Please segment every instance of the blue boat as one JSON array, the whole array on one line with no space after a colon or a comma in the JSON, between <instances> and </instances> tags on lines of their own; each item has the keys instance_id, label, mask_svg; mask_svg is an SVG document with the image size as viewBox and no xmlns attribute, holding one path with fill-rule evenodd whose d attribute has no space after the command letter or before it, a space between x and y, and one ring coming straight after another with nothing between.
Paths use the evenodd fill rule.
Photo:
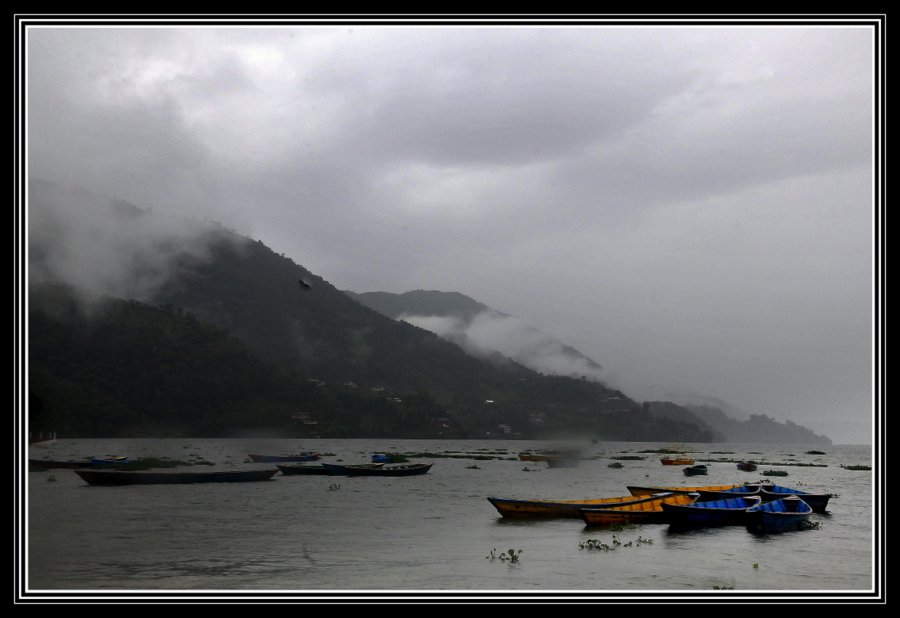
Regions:
<instances>
[{"instance_id":1,"label":"blue boat","mask_svg":"<svg viewBox=\"0 0 900 618\"><path fill-rule=\"evenodd\" d=\"M108 456L100 458L96 457L91 457L91 466L101 466L108 465L123 464L128 463L128 456Z\"/></svg>"},{"instance_id":2,"label":"blue boat","mask_svg":"<svg viewBox=\"0 0 900 618\"><path fill-rule=\"evenodd\" d=\"M700 491L700 500L705 501L729 498L739 496L759 496L764 503L793 495L797 495L812 508L814 512L825 512L829 500L832 494L815 494L796 489L777 485L770 483L753 483L726 490L714 491Z\"/></svg>"},{"instance_id":3,"label":"blue boat","mask_svg":"<svg viewBox=\"0 0 900 618\"><path fill-rule=\"evenodd\" d=\"M759 504L762 499L758 496L750 496L723 499L682 505L662 503L662 508L670 527L698 527L736 525L744 525L747 521L746 517L748 509Z\"/></svg>"},{"instance_id":4,"label":"blue boat","mask_svg":"<svg viewBox=\"0 0 900 618\"><path fill-rule=\"evenodd\" d=\"M753 532L776 533L803 529L813 511L807 503L796 495L792 495L784 498L767 502L761 502L757 505L747 510L747 528Z\"/></svg>"}]
</instances>

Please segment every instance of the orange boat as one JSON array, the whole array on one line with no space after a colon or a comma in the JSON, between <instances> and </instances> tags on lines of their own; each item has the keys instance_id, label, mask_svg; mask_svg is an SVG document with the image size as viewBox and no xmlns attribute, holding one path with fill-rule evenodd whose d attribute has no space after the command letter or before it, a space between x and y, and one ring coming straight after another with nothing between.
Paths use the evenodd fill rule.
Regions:
<instances>
[{"instance_id":1,"label":"orange boat","mask_svg":"<svg viewBox=\"0 0 900 618\"><path fill-rule=\"evenodd\" d=\"M685 494L690 493L697 493L705 491L724 491L742 486L741 484L732 484L728 485L689 487L659 487L627 486L627 488L632 495L637 497L642 496L648 496L661 493L668 492ZM715 487L718 489L711 489Z\"/></svg>"},{"instance_id":2,"label":"orange boat","mask_svg":"<svg viewBox=\"0 0 900 618\"><path fill-rule=\"evenodd\" d=\"M528 518L581 518L580 509L590 508L611 507L644 500L644 498L631 495L619 497L575 500L552 501L546 500L525 500L488 497L488 501L492 504L503 517Z\"/></svg>"},{"instance_id":3,"label":"orange boat","mask_svg":"<svg viewBox=\"0 0 900 618\"><path fill-rule=\"evenodd\" d=\"M666 523L666 517L661 504L687 505L691 504L697 500L700 494L695 492L693 493L673 493L657 494L646 499L620 505L603 508L585 508L580 510L581 517L587 525L610 525L636 523Z\"/></svg>"}]
</instances>

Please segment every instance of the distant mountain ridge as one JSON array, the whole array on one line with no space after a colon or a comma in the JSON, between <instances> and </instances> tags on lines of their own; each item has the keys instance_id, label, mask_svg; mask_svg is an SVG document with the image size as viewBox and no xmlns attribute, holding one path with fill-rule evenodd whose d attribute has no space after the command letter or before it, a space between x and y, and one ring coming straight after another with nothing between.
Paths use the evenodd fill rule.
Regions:
<instances>
[{"instance_id":1,"label":"distant mountain ridge","mask_svg":"<svg viewBox=\"0 0 900 618\"><path fill-rule=\"evenodd\" d=\"M480 351L483 356L495 351L471 341L474 331L470 327L482 315L486 320L515 319L458 292L416 290L400 294L383 292L347 293L364 304L393 319L411 321L425 328L435 325L443 327L436 333L468 350ZM727 403L706 397L710 404L680 404L669 401L644 402L644 408L649 414L662 418L695 424L713 436L713 441L732 442L793 443L830 444L830 439L790 421L781 423L764 415L743 413ZM601 368L599 364L577 350L542 335L536 338L540 345L518 350L521 354L511 355L516 361L537 371L546 370L534 359L540 359L542 351L552 348L555 354L562 353L569 359L586 364L588 376L596 376ZM536 329L524 326L521 331L514 332L513 336L535 337ZM458 321L454 328L450 328L433 318L451 318ZM741 418L732 418L726 411Z\"/></svg>"}]
</instances>

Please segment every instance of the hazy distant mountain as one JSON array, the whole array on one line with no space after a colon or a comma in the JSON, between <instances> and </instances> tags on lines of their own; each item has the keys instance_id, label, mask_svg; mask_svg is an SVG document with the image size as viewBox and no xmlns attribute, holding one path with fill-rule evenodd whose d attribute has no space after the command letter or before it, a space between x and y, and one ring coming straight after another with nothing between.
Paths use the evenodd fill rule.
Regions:
<instances>
[{"instance_id":1,"label":"hazy distant mountain","mask_svg":"<svg viewBox=\"0 0 900 618\"><path fill-rule=\"evenodd\" d=\"M410 322L433 332L475 354L485 357L495 354L503 354L534 370L559 375L601 377L601 366L578 350L560 343L530 327L517 318L497 311L463 294L451 292L417 290L399 294L381 292L347 293L364 304L391 318ZM655 417L695 424L709 433L714 441L775 443L830 443L829 439L791 422L780 423L766 416L749 414L717 399L694 393L688 398L703 404L680 405L669 401L645 402L645 410Z\"/></svg>"},{"instance_id":2,"label":"hazy distant mountain","mask_svg":"<svg viewBox=\"0 0 900 618\"><path fill-rule=\"evenodd\" d=\"M399 294L382 292L346 293L364 304L392 319L405 321L435 333L447 340L455 343L475 355L486 358L499 354L532 369L543 373L603 381L601 365L572 347L564 344L530 326L519 318L497 311L458 292L449 292L417 290Z\"/></svg>"},{"instance_id":3,"label":"hazy distant mountain","mask_svg":"<svg viewBox=\"0 0 900 618\"><path fill-rule=\"evenodd\" d=\"M726 441L732 442L755 443L808 444L831 444L832 442L827 436L815 434L812 430L794 423L789 420L783 423L777 421L767 416L758 414L752 414L746 420L738 420L730 417L717 407L696 405L684 406L705 423L705 426L725 436Z\"/></svg>"}]
</instances>

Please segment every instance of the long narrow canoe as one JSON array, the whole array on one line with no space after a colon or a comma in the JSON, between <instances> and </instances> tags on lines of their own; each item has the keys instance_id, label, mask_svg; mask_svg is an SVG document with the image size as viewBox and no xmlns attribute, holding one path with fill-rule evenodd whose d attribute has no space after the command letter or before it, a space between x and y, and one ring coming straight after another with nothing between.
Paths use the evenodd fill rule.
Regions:
<instances>
[{"instance_id":1,"label":"long narrow canoe","mask_svg":"<svg viewBox=\"0 0 900 618\"><path fill-rule=\"evenodd\" d=\"M584 522L590 526L626 524L666 523L666 516L662 507L663 503L679 505L691 504L700 496L696 493L665 493L617 506L612 506L605 508L584 508L579 511Z\"/></svg>"},{"instance_id":2,"label":"long narrow canoe","mask_svg":"<svg viewBox=\"0 0 900 618\"><path fill-rule=\"evenodd\" d=\"M707 486L697 486L693 487L675 486L665 487L627 486L627 488L633 496L644 496L667 492L680 493L691 493L707 491L723 491L742 486L739 484L731 484L729 485Z\"/></svg>"},{"instance_id":3,"label":"long narrow canoe","mask_svg":"<svg viewBox=\"0 0 900 618\"><path fill-rule=\"evenodd\" d=\"M687 505L661 504L670 527L696 527L738 525L747 524L747 511L760 503L759 495L750 497L739 497L721 500L702 502L695 502Z\"/></svg>"},{"instance_id":4,"label":"long narrow canoe","mask_svg":"<svg viewBox=\"0 0 900 618\"><path fill-rule=\"evenodd\" d=\"M276 469L202 472L165 472L143 471L98 470L78 469L73 471L91 485L121 485L144 484L182 484L228 482L244 482L265 481L270 479L279 471Z\"/></svg>"},{"instance_id":5,"label":"long narrow canoe","mask_svg":"<svg viewBox=\"0 0 900 618\"><path fill-rule=\"evenodd\" d=\"M320 453L304 452L302 453L287 456L273 455L249 454L250 459L256 463L271 463L294 462L306 462L320 460Z\"/></svg>"},{"instance_id":6,"label":"long narrow canoe","mask_svg":"<svg viewBox=\"0 0 900 618\"><path fill-rule=\"evenodd\" d=\"M368 463L351 465L339 464L335 464L322 462L321 465L326 471L327 475L349 476L348 468L352 467L355 468L380 468L385 465L382 463Z\"/></svg>"},{"instance_id":7,"label":"long narrow canoe","mask_svg":"<svg viewBox=\"0 0 900 618\"><path fill-rule=\"evenodd\" d=\"M752 483L725 490L702 490L700 500L713 500L739 496L759 496L763 502L768 502L794 495L798 496L816 512L825 512L827 505L833 494L827 493L816 494L797 489L768 483Z\"/></svg>"},{"instance_id":8,"label":"long narrow canoe","mask_svg":"<svg viewBox=\"0 0 900 618\"><path fill-rule=\"evenodd\" d=\"M275 465L284 475L326 475L329 473L324 466L320 464L312 465Z\"/></svg>"},{"instance_id":9,"label":"long narrow canoe","mask_svg":"<svg viewBox=\"0 0 900 618\"><path fill-rule=\"evenodd\" d=\"M346 466L346 474L350 476L388 476L392 477L405 476L413 476L425 474L430 470L433 465L432 463L425 464L419 463L417 464L406 464L387 466L381 466L373 467L368 465L358 466Z\"/></svg>"},{"instance_id":10,"label":"long narrow canoe","mask_svg":"<svg viewBox=\"0 0 900 618\"><path fill-rule=\"evenodd\" d=\"M812 514L813 510L805 501L793 494L785 498L759 504L747 510L747 528L753 532L776 533L803 529Z\"/></svg>"},{"instance_id":11,"label":"long narrow canoe","mask_svg":"<svg viewBox=\"0 0 900 618\"><path fill-rule=\"evenodd\" d=\"M581 518L581 509L594 508L608 508L655 498L655 496L641 498L630 495L629 496L575 500L564 500L560 501L507 499L488 496L488 500L503 517L518 518Z\"/></svg>"}]
</instances>

